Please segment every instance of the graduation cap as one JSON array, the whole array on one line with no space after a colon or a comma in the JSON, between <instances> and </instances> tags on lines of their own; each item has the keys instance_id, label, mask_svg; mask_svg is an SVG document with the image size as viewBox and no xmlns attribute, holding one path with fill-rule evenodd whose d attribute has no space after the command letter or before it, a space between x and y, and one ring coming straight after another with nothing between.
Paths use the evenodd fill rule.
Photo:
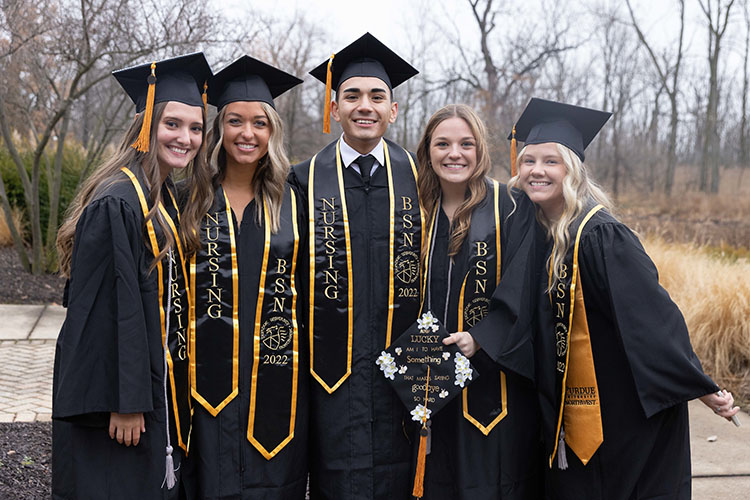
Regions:
<instances>
[{"instance_id":1,"label":"graduation cap","mask_svg":"<svg viewBox=\"0 0 750 500\"><path fill-rule=\"evenodd\" d=\"M536 98L532 98L514 126L508 137L511 143L512 176L516 175L516 140L522 141L526 145L552 142L562 144L570 149L584 162L584 149L590 144L610 117L612 113Z\"/></svg>"},{"instance_id":2,"label":"graduation cap","mask_svg":"<svg viewBox=\"0 0 750 500\"><path fill-rule=\"evenodd\" d=\"M214 75L208 85L208 102L220 109L232 102L241 101L255 101L264 102L275 108L273 99L301 83L300 79L252 57L244 55Z\"/></svg>"},{"instance_id":3,"label":"graduation cap","mask_svg":"<svg viewBox=\"0 0 750 500\"><path fill-rule=\"evenodd\" d=\"M207 82L212 73L203 53L198 52L161 61L144 64L115 71L113 75L135 104L137 113L145 112L143 125L138 138L132 146L139 151L145 152L149 151L149 140L154 103L176 101L192 106L206 106L205 93Z\"/></svg>"},{"instance_id":4,"label":"graduation cap","mask_svg":"<svg viewBox=\"0 0 750 500\"><path fill-rule=\"evenodd\" d=\"M337 53L332 54L330 58L311 71L310 74L326 85L324 116L324 133L330 133L330 111L331 89L338 89L343 82L352 77L374 77L382 80L391 90L418 73L416 69L368 32Z\"/></svg>"},{"instance_id":5,"label":"graduation cap","mask_svg":"<svg viewBox=\"0 0 750 500\"><path fill-rule=\"evenodd\" d=\"M433 414L438 412L473 380L477 378L478 374L456 344L444 345L441 341L449 335L445 328L431 312L426 312L380 355L376 362L383 374L391 384L401 400L410 412L412 419L421 425L417 469L412 495L421 498L423 493L423 484L427 436L427 423Z\"/></svg>"}]
</instances>

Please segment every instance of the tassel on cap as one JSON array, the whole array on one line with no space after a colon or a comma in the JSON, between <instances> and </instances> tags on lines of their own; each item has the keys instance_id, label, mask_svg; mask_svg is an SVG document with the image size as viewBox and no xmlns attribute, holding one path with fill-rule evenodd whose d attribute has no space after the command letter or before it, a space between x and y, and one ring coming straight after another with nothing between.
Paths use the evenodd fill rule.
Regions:
<instances>
[{"instance_id":1,"label":"tassel on cap","mask_svg":"<svg viewBox=\"0 0 750 500\"><path fill-rule=\"evenodd\" d=\"M141 130L137 139L131 146L132 147L141 152L149 152L149 143L154 104L156 78L155 74L156 62L154 61L151 65L151 73L148 78L148 89L143 122Z\"/></svg>"},{"instance_id":2,"label":"tassel on cap","mask_svg":"<svg viewBox=\"0 0 750 500\"><path fill-rule=\"evenodd\" d=\"M511 165L511 177L515 177L517 174L517 142L515 137L516 131L515 124L512 130L512 136L510 149Z\"/></svg>"},{"instance_id":3,"label":"tassel on cap","mask_svg":"<svg viewBox=\"0 0 750 500\"><path fill-rule=\"evenodd\" d=\"M208 85L206 80L204 83L202 97L204 108L205 115L207 116L208 111L207 110L208 103L207 100L207 91Z\"/></svg>"},{"instance_id":4,"label":"tassel on cap","mask_svg":"<svg viewBox=\"0 0 750 500\"><path fill-rule=\"evenodd\" d=\"M418 498L422 498L424 493L424 479L426 460L426 454L428 434L427 426L426 425L427 417L425 416L422 420L422 427L420 430L420 439L418 451L417 466L413 487L412 496ZM426 410L429 385L429 378L430 368L428 364L427 370L425 397L425 408Z\"/></svg>"},{"instance_id":5,"label":"tassel on cap","mask_svg":"<svg viewBox=\"0 0 750 500\"><path fill-rule=\"evenodd\" d=\"M335 54L332 54L329 59L327 66L326 80L325 99L324 107L323 128L324 133L328 134L330 133L331 121L330 110L331 102L332 80L332 65Z\"/></svg>"}]
</instances>

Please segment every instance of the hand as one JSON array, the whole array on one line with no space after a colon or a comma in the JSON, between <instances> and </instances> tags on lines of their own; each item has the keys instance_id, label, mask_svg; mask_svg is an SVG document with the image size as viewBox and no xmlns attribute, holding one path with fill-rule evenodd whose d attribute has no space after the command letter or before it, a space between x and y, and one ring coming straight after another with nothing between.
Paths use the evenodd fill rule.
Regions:
<instances>
[{"instance_id":1,"label":"hand","mask_svg":"<svg viewBox=\"0 0 750 500\"><path fill-rule=\"evenodd\" d=\"M464 332L456 332L451 334L442 341L444 345L456 344L459 348L464 356L471 358L481 347L474 339L472 335L468 332L462 331Z\"/></svg>"},{"instance_id":2,"label":"hand","mask_svg":"<svg viewBox=\"0 0 750 500\"><path fill-rule=\"evenodd\" d=\"M741 407L737 406L734 406L734 400L732 394L725 390L723 390L718 393L710 393L701 397L700 400L713 411L718 415L725 418L729 421L731 421L731 417L738 413Z\"/></svg>"},{"instance_id":3,"label":"hand","mask_svg":"<svg viewBox=\"0 0 750 500\"><path fill-rule=\"evenodd\" d=\"M145 422L143 413L124 414L112 412L110 415L109 434L111 439L117 439L117 442L126 446L135 446L139 444L141 433L145 432Z\"/></svg>"}]
</instances>

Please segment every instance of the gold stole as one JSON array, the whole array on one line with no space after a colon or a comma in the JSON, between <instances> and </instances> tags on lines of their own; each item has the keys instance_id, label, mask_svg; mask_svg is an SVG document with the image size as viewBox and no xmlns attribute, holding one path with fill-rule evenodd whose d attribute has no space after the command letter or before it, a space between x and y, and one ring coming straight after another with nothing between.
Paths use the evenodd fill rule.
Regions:
<instances>
[{"instance_id":1,"label":"gold stole","mask_svg":"<svg viewBox=\"0 0 750 500\"><path fill-rule=\"evenodd\" d=\"M310 161L308 180L309 248L309 321L310 372L314 379L329 393L333 393L351 375L354 313L354 290L349 222L339 141L335 145L335 180L319 175L316 182L316 154ZM411 171L393 170L388 143L384 139L385 170L388 177L389 199L389 253L390 271L388 277L389 302L387 313L385 348L391 343L395 309L402 311L400 317L408 319L403 328L412 323L419 310L419 254L423 236L424 218L417 199L417 170L411 155L404 150L403 154L411 166ZM331 170L324 170L322 175L328 174ZM394 150L394 155L403 153ZM408 311L413 308L413 317Z\"/></svg>"},{"instance_id":2,"label":"gold stole","mask_svg":"<svg viewBox=\"0 0 750 500\"><path fill-rule=\"evenodd\" d=\"M585 466L603 441L600 404L594 364L578 265L579 244L583 228L593 215L601 209L603 205L597 205L586 214L578 228L573 251L572 273L569 287L560 282L555 289L555 299L551 287L549 292L555 313L556 324L555 328L558 360L558 381L561 377L561 402L555 439L555 447L549 459L551 468L559 443L560 434L564 421L565 441ZM567 266L563 266L561 279L567 279ZM550 288L553 274L552 263L550 261L549 280ZM569 310L565 312L565 305L569 299ZM563 323L567 317L567 324Z\"/></svg>"},{"instance_id":3,"label":"gold stole","mask_svg":"<svg viewBox=\"0 0 750 500\"><path fill-rule=\"evenodd\" d=\"M182 323L182 311L191 309L190 295L186 280L187 276L184 257L178 232L164 205L160 202L159 211L171 230L178 253L180 266L176 269L172 282L168 284L173 290L171 304L165 304L164 276L163 261L157 262L158 290L162 341L167 357L169 384L172 406L171 414L174 418L179 446L187 453L189 445L192 410L189 394L189 378L191 353L187 341L186 325ZM148 215L149 210L148 203L140 183L134 174L125 166L120 169L129 177L137 193L144 218ZM153 220L147 220L146 224L151 250L155 257L160 251ZM166 332L166 313L170 311L170 332ZM189 302L186 306L182 304L180 292L181 289ZM177 204L171 192L167 188L173 206L177 210ZM178 391L178 385L182 389Z\"/></svg>"}]
</instances>

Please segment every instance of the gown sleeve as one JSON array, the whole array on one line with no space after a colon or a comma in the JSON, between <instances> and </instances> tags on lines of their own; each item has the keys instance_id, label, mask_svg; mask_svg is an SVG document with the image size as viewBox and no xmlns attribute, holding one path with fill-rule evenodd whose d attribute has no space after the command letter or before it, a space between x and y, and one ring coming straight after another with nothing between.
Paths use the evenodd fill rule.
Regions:
<instances>
[{"instance_id":1,"label":"gown sleeve","mask_svg":"<svg viewBox=\"0 0 750 500\"><path fill-rule=\"evenodd\" d=\"M647 418L666 408L720 390L703 371L700 362L692 348L687 328L682 314L665 289L659 285L657 269L632 231L621 223L599 224L582 237L579 252L581 282L587 313L593 305L603 312L599 317L610 316L610 325L592 325L592 314L588 317L590 331L605 330L597 335L612 335L612 341L620 341L630 367L640 402Z\"/></svg>"},{"instance_id":2,"label":"gown sleeve","mask_svg":"<svg viewBox=\"0 0 750 500\"><path fill-rule=\"evenodd\" d=\"M56 347L53 399L53 417L60 419L92 421L107 417L109 412L132 413L153 411L152 378L162 375L152 373L149 354L148 335L160 335L159 331L149 331L144 304L148 302L144 297L150 297L156 307L156 279L148 279L148 266L140 218L123 200L112 197L104 197L93 202L85 209L77 224L68 294L68 310Z\"/></svg>"},{"instance_id":3,"label":"gown sleeve","mask_svg":"<svg viewBox=\"0 0 750 500\"><path fill-rule=\"evenodd\" d=\"M492 294L489 313L469 331L489 357L502 367L530 380L534 381L534 361L532 337L534 315L537 292L538 274L543 265L539 262L537 238L543 238L541 232L537 235L537 226L533 204L525 194L514 191L517 206L510 216L511 209L503 210L502 216L501 277L500 284ZM510 200L506 199L505 205L512 206Z\"/></svg>"}]
</instances>

